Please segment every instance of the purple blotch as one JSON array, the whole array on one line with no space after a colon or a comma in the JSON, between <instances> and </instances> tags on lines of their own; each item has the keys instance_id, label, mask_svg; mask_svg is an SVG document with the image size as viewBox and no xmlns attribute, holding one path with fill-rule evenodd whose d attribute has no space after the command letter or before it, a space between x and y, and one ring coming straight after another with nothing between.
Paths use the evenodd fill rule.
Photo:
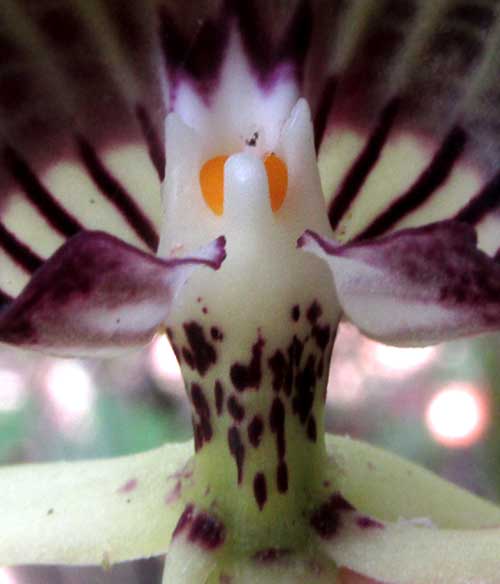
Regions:
<instances>
[{"instance_id":1,"label":"purple blotch","mask_svg":"<svg viewBox=\"0 0 500 584\"><path fill-rule=\"evenodd\" d=\"M205 305L202 309L203 314L208 314L208 309Z\"/></svg>"},{"instance_id":2,"label":"purple blotch","mask_svg":"<svg viewBox=\"0 0 500 584\"><path fill-rule=\"evenodd\" d=\"M253 418L248 427L248 437L251 444L256 448L259 446L263 435L264 425L261 417L257 415L253 417Z\"/></svg>"},{"instance_id":3,"label":"purple blotch","mask_svg":"<svg viewBox=\"0 0 500 584\"><path fill-rule=\"evenodd\" d=\"M198 424L195 420L193 415L192 420L192 422L194 438L194 442L195 452L197 452L202 448L204 440L203 439L203 432L200 424Z\"/></svg>"},{"instance_id":4,"label":"purple blotch","mask_svg":"<svg viewBox=\"0 0 500 584\"><path fill-rule=\"evenodd\" d=\"M322 311L321 307L317 301L315 300L310 306L307 311L306 315L309 322L313 325L317 322L322 313Z\"/></svg>"},{"instance_id":5,"label":"purple blotch","mask_svg":"<svg viewBox=\"0 0 500 584\"><path fill-rule=\"evenodd\" d=\"M117 492L120 493L129 493L136 489L138 485L138 480L135 478L131 478L118 488Z\"/></svg>"},{"instance_id":6,"label":"purple blotch","mask_svg":"<svg viewBox=\"0 0 500 584\"><path fill-rule=\"evenodd\" d=\"M178 536L186 527L192 520L194 512L194 508L193 504L188 504L181 515L175 528L172 537L174 538Z\"/></svg>"},{"instance_id":7,"label":"purple blotch","mask_svg":"<svg viewBox=\"0 0 500 584\"><path fill-rule=\"evenodd\" d=\"M277 485L279 493L285 493L288 489L288 470L287 463L283 460L279 462L277 469Z\"/></svg>"},{"instance_id":8,"label":"purple blotch","mask_svg":"<svg viewBox=\"0 0 500 584\"><path fill-rule=\"evenodd\" d=\"M241 439L240 430L235 426L231 426L228 431L228 441L229 449L231 453L235 460L237 468L238 484L241 484L243 477L243 467L245 452L245 448Z\"/></svg>"},{"instance_id":9,"label":"purple blotch","mask_svg":"<svg viewBox=\"0 0 500 584\"><path fill-rule=\"evenodd\" d=\"M285 408L280 398L275 398L272 403L269 420L271 430L276 436L276 440L278 456L281 460L285 455L286 448L285 439Z\"/></svg>"},{"instance_id":10,"label":"purple blotch","mask_svg":"<svg viewBox=\"0 0 500 584\"><path fill-rule=\"evenodd\" d=\"M274 390L278 392L282 387L284 383L286 375L287 367L287 363L285 358L281 350L276 350L272 357L268 361L268 363L272 373L272 385Z\"/></svg>"},{"instance_id":11,"label":"purple blotch","mask_svg":"<svg viewBox=\"0 0 500 584\"><path fill-rule=\"evenodd\" d=\"M372 529L370 528L379 529L383 529L384 525L378 521L367 516L361 516L357 518L356 522L359 527L365 529Z\"/></svg>"},{"instance_id":12,"label":"purple blotch","mask_svg":"<svg viewBox=\"0 0 500 584\"><path fill-rule=\"evenodd\" d=\"M316 374L315 359L314 355L309 355L306 365L297 375L295 379L295 386L296 392L292 401L293 411L298 415L301 422L303 425L305 423L311 411L314 400L314 391L316 383Z\"/></svg>"},{"instance_id":13,"label":"purple blotch","mask_svg":"<svg viewBox=\"0 0 500 584\"><path fill-rule=\"evenodd\" d=\"M218 416L222 415L224 403L224 392L222 384L220 380L216 380L214 388L215 398L216 411Z\"/></svg>"},{"instance_id":14,"label":"purple blotch","mask_svg":"<svg viewBox=\"0 0 500 584\"><path fill-rule=\"evenodd\" d=\"M298 2L291 12L288 23L283 25L283 30L279 36L272 35L266 23L266 19L256 17L255 2L232 2L231 5L236 14L238 26L245 50L252 64L267 87L272 81L277 67L282 63L289 63L293 65L293 69L298 79L302 77L303 64L310 45L313 27L313 11L310 0L303 0Z\"/></svg>"},{"instance_id":15,"label":"purple blotch","mask_svg":"<svg viewBox=\"0 0 500 584\"><path fill-rule=\"evenodd\" d=\"M312 329L312 335L315 340L318 347L323 351L325 350L330 340L330 326L328 325L322 326L324 327L318 325L314 325Z\"/></svg>"},{"instance_id":16,"label":"purple blotch","mask_svg":"<svg viewBox=\"0 0 500 584\"><path fill-rule=\"evenodd\" d=\"M310 518L310 523L320 536L326 539L333 537L337 531L341 520L339 513L353 511L354 507L339 493L334 493L328 500L317 508L312 514Z\"/></svg>"},{"instance_id":17,"label":"purple blotch","mask_svg":"<svg viewBox=\"0 0 500 584\"><path fill-rule=\"evenodd\" d=\"M262 510L267 500L267 485L265 476L261 471L255 475L253 484L254 494L257 504L260 510Z\"/></svg>"},{"instance_id":18,"label":"purple blotch","mask_svg":"<svg viewBox=\"0 0 500 584\"><path fill-rule=\"evenodd\" d=\"M223 523L219 520L203 512L201 512L194 517L189 533L188 538L192 543L195 543L207 550L213 550L221 546L225 539L225 528Z\"/></svg>"},{"instance_id":19,"label":"purple blotch","mask_svg":"<svg viewBox=\"0 0 500 584\"><path fill-rule=\"evenodd\" d=\"M200 385L196 383L192 383L191 388L191 395L193 406L199 418L200 425L204 441L208 441L212 438L213 432L210 417L210 410L208 402Z\"/></svg>"},{"instance_id":20,"label":"purple blotch","mask_svg":"<svg viewBox=\"0 0 500 584\"><path fill-rule=\"evenodd\" d=\"M227 404L227 409L230 414L236 421L241 422L245 415L245 411L244 407L240 404L235 396L231 395L228 399Z\"/></svg>"},{"instance_id":21,"label":"purple blotch","mask_svg":"<svg viewBox=\"0 0 500 584\"><path fill-rule=\"evenodd\" d=\"M303 352L304 344L294 335L292 342L288 349L288 355L290 360L290 364L299 367Z\"/></svg>"},{"instance_id":22,"label":"purple blotch","mask_svg":"<svg viewBox=\"0 0 500 584\"><path fill-rule=\"evenodd\" d=\"M214 326L212 326L210 330L210 332L211 336L214 341L222 341L224 336L222 332L218 327Z\"/></svg>"},{"instance_id":23,"label":"purple blotch","mask_svg":"<svg viewBox=\"0 0 500 584\"><path fill-rule=\"evenodd\" d=\"M212 344L207 341L203 328L198 323L194 322L186 323L183 326L189 346L189 348L183 347L183 355L189 367L198 371L202 377L217 360L217 354Z\"/></svg>"},{"instance_id":24,"label":"purple blotch","mask_svg":"<svg viewBox=\"0 0 500 584\"><path fill-rule=\"evenodd\" d=\"M313 442L316 442L317 438L317 428L315 419L313 415L311 415L307 423L307 428L306 430L308 438Z\"/></svg>"},{"instance_id":25,"label":"purple blotch","mask_svg":"<svg viewBox=\"0 0 500 584\"><path fill-rule=\"evenodd\" d=\"M244 365L237 362L232 365L230 371L231 380L235 388L239 391L243 391L248 388L258 389L260 385L262 377L261 360L264 343L263 339L259 338L256 343L252 346L252 355L249 365Z\"/></svg>"},{"instance_id":26,"label":"purple blotch","mask_svg":"<svg viewBox=\"0 0 500 584\"><path fill-rule=\"evenodd\" d=\"M300 318L300 309L299 305L294 305L291 312L291 317L294 322L298 322L298 321Z\"/></svg>"}]
</instances>

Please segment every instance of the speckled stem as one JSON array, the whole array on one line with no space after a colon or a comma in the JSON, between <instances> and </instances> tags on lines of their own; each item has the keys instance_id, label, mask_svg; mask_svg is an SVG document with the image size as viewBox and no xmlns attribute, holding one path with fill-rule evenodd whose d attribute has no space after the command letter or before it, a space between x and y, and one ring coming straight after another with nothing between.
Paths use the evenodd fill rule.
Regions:
<instances>
[{"instance_id":1,"label":"speckled stem","mask_svg":"<svg viewBox=\"0 0 500 584\"><path fill-rule=\"evenodd\" d=\"M191 287L191 304L184 300L184 308L167 332L180 361L188 395L192 405L196 453L192 487L184 492L187 503L191 502L223 522L227 545L246 555L264 553L268 550L301 550L308 544L310 512L327 496L328 485L323 483L326 464L323 415L330 356L337 316L323 299L330 291L327 277L316 278L326 286L318 286L315 292L303 290L294 297L292 287L284 302L273 294L272 286L260 286L254 295L267 300L266 310L251 313L232 296L226 268L226 277L221 277L221 287L203 296L195 296ZM313 259L296 251L298 266ZM323 266L313 261L312 272L324 271Z\"/></svg>"}]
</instances>

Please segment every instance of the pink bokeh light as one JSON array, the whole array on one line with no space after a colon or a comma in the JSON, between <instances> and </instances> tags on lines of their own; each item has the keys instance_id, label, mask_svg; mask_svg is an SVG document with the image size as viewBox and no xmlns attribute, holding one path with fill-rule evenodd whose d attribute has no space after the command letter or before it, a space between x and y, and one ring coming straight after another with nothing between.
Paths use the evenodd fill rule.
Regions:
<instances>
[{"instance_id":1,"label":"pink bokeh light","mask_svg":"<svg viewBox=\"0 0 500 584\"><path fill-rule=\"evenodd\" d=\"M432 397L428 404L425 417L428 430L436 441L445 446L455 448L461 448L470 446L479 440L483 434L488 424L488 414L487 399L484 392L469 383L461 382L454 382L437 391Z\"/></svg>"}]
</instances>

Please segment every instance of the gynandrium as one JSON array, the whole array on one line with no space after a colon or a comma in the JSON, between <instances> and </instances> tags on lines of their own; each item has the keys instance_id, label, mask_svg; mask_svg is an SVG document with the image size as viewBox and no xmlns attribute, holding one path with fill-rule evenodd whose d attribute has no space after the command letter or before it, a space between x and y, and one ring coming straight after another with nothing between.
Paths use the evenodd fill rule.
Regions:
<instances>
[{"instance_id":1,"label":"gynandrium","mask_svg":"<svg viewBox=\"0 0 500 584\"><path fill-rule=\"evenodd\" d=\"M492 584L500 579L500 509L392 455L348 439L325 435L323 415L330 356L340 318L346 318L371 338L399 346L419 346L497 330L500 326L500 97L500 3L496 0L321 0L259 1L2 0L0 7L1 216L0 231L0 341L62 356L110 356L145 345L156 333L167 334L179 360L192 409L194 441L114 460L8 467L0 472L0 564L109 564L166 553L164 583L319 582L409 584Z\"/></svg>"}]
</instances>

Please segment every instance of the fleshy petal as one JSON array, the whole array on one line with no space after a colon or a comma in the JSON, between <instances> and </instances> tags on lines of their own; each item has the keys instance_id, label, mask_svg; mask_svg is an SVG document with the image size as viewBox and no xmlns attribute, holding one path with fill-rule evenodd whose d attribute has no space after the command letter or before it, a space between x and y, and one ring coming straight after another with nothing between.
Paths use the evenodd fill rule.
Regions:
<instances>
[{"instance_id":1,"label":"fleshy petal","mask_svg":"<svg viewBox=\"0 0 500 584\"><path fill-rule=\"evenodd\" d=\"M394 454L363 442L346 437L327 435L327 449L330 461L329 475L332 489L336 490L357 509L366 514L388 522L395 522L401 518L410 519L418 518L443 528L460 529L476 529L500 526L500 508L491 503L440 478L433 473Z\"/></svg>"},{"instance_id":2,"label":"fleshy petal","mask_svg":"<svg viewBox=\"0 0 500 584\"><path fill-rule=\"evenodd\" d=\"M324 191L330 203L330 219L337 236L341 241L379 236L395 229L417 226L457 216L478 228L479 232L487 228L488 216L499 213L498 172L500 161L499 103L496 97L499 88L498 61L500 42L500 15L498 2L435 2L431 0L409 3L367 1L342 4L335 12L335 38L331 62L331 81L324 91L326 130L319 157ZM499 230L494 239L484 249L493 255L500 244Z\"/></svg>"},{"instance_id":3,"label":"fleshy petal","mask_svg":"<svg viewBox=\"0 0 500 584\"><path fill-rule=\"evenodd\" d=\"M443 480L426 470L393 454L367 444L339 436L327 436L327 448L331 463L331 487L339 490L324 507L322 517L317 516L312 523L317 529L324 546L319 545L339 566L339 584L490 584L497 583L500 566L500 508Z\"/></svg>"},{"instance_id":4,"label":"fleshy petal","mask_svg":"<svg viewBox=\"0 0 500 584\"><path fill-rule=\"evenodd\" d=\"M386 343L404 346L426 345L462 336L497 330L500 325L500 265L477 248L474 230L470 226L454 222L443 222L420 228L405 230L370 243L355 243L342 246L311 232L306 232L299 242L305 249L324 257L332 270L339 300L348 318L369 336Z\"/></svg>"},{"instance_id":5,"label":"fleshy petal","mask_svg":"<svg viewBox=\"0 0 500 584\"><path fill-rule=\"evenodd\" d=\"M192 442L183 444L166 446L148 453L101 461L27 465L0 469L0 511L2 518L2 531L0 539L0 565L29 564L91 564L107 566L116 562L165 553L183 505L181 499L182 481L189 481L189 472L185 466L192 451Z\"/></svg>"},{"instance_id":6,"label":"fleshy petal","mask_svg":"<svg viewBox=\"0 0 500 584\"><path fill-rule=\"evenodd\" d=\"M386 584L497 584L500 570L500 528L464 531L439 529L429 526L416 525L409 522L401 522L393 524L384 524L353 512L347 512L340 515L338 529L326 546L331 556L337 564Z\"/></svg>"},{"instance_id":7,"label":"fleshy petal","mask_svg":"<svg viewBox=\"0 0 500 584\"><path fill-rule=\"evenodd\" d=\"M164 321L177 292L195 268L202 265L217 269L225 257L223 236L216 240L192 257L167 260L159 259L144 253L105 233L87 231L78 234L56 252L35 274L23 292L0 311L0 341L24 347L42 349L58 355L80 355L113 354L148 342Z\"/></svg>"}]
</instances>

